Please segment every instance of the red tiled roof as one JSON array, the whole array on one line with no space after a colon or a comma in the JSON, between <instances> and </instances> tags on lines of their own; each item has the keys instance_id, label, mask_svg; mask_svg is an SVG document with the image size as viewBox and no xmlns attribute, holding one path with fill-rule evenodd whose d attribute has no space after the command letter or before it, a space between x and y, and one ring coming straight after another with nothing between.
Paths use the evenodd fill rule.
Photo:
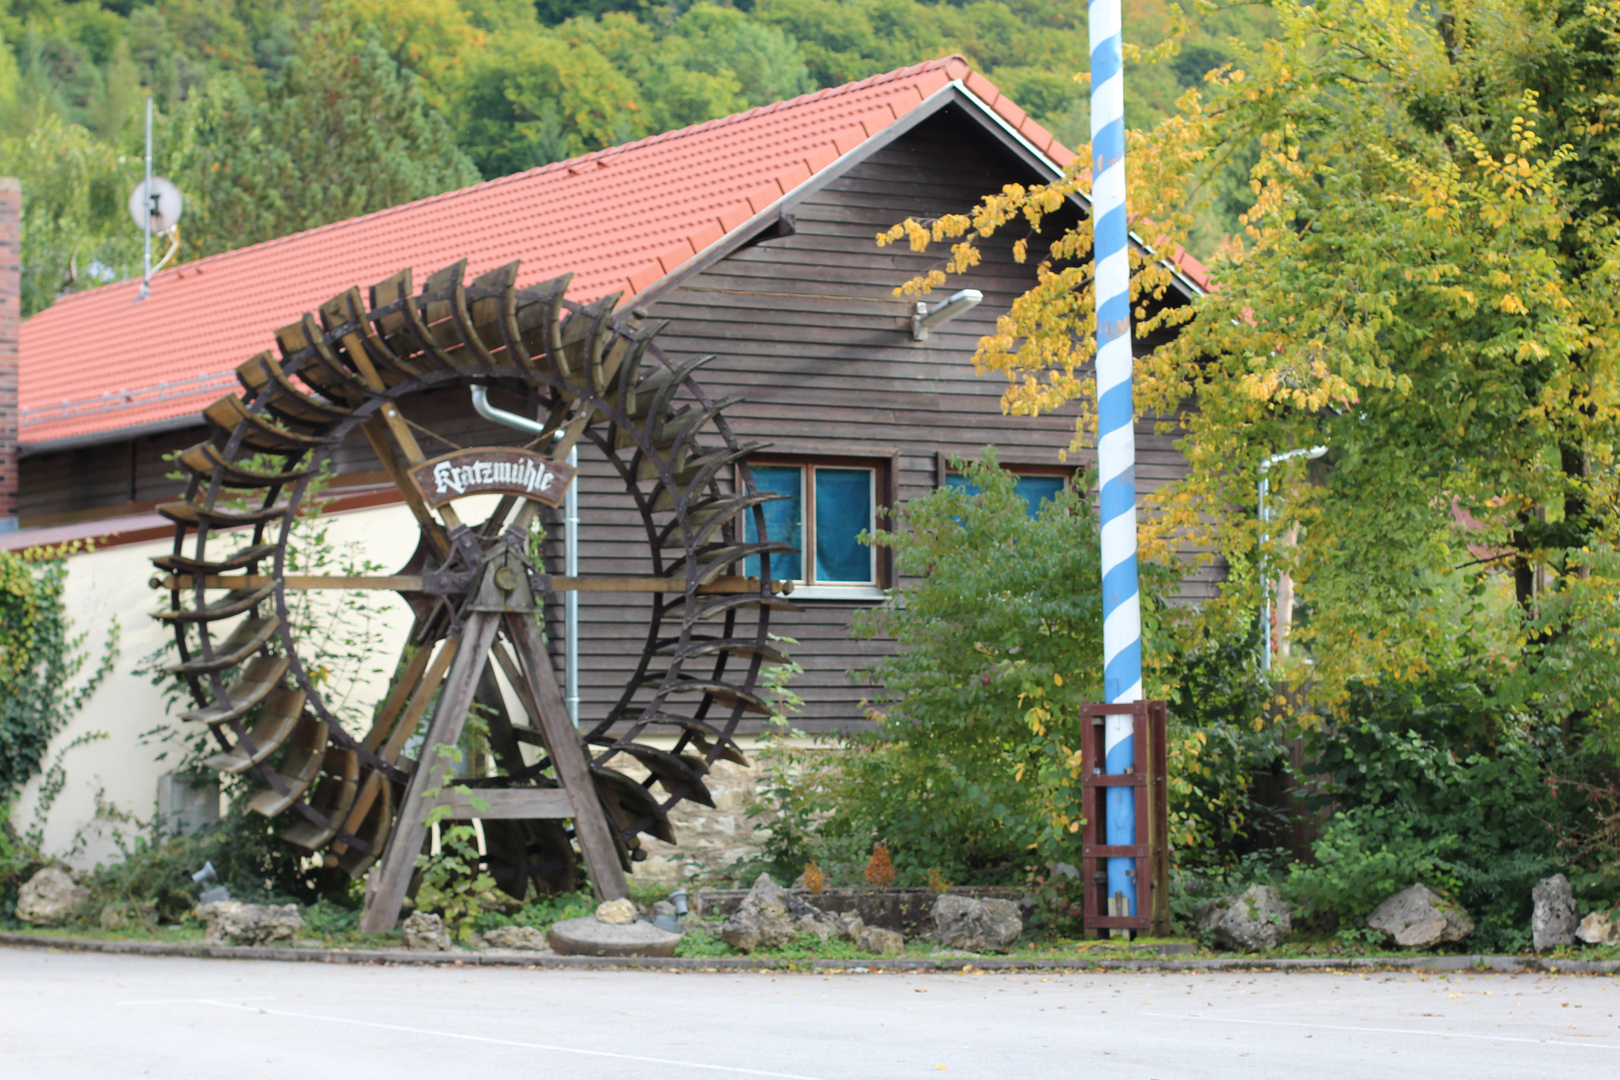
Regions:
<instances>
[{"instance_id":1,"label":"red tiled roof","mask_svg":"<svg viewBox=\"0 0 1620 1080\"><path fill-rule=\"evenodd\" d=\"M1056 164L1066 166L1075 156L958 56L951 56L783 102L178 266L154 277L150 297L136 305L139 282L131 279L65 298L21 325L20 426L24 445L135 427L192 414L234 386L235 364L270 345L272 332L353 285L369 286L410 265L418 279L465 256L470 277L520 257L522 286L573 271L571 297L584 303L615 291L636 295L957 79Z\"/></svg>"}]
</instances>

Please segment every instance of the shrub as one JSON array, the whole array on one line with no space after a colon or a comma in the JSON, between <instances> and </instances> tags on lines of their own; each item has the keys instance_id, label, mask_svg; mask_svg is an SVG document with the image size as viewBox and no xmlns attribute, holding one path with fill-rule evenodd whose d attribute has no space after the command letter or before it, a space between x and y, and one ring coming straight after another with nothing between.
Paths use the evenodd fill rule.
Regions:
<instances>
[{"instance_id":1,"label":"shrub","mask_svg":"<svg viewBox=\"0 0 1620 1080\"><path fill-rule=\"evenodd\" d=\"M1574 801L1547 786L1548 771L1573 754L1558 726L1503 709L1488 685L1464 672L1451 672L1408 686L1354 686L1343 720L1314 734L1307 745L1313 769L1323 774L1325 788L1314 801L1331 801L1337 810L1313 850L1316 865L1295 867L1287 886L1308 917L1353 936L1371 909L1385 897L1418 881L1456 899L1477 921L1467 947L1511 951L1527 945L1532 888L1539 879L1569 869L1570 859L1554 843L1554 829L1575 811Z\"/></svg>"},{"instance_id":2,"label":"shrub","mask_svg":"<svg viewBox=\"0 0 1620 1080\"><path fill-rule=\"evenodd\" d=\"M1011 474L1000 468L992 447L978 464L952 463L978 491L946 487L909 502L897 512L897 528L870 536L870 542L893 550L897 571L910 579L882 607L856 618L856 636L893 639L896 652L858 675L875 687L868 711L876 729L837 738L842 754L780 751L766 784L776 812L766 858L789 881L812 859L838 884L859 884L875 842L888 846L898 886L923 887L931 870L949 880L986 884L1022 880L1034 865L1079 861L1078 717L1080 703L1099 699L1102 643L1099 556L1095 517L1078 483L1031 513ZM1145 623L1153 630L1160 573L1145 573Z\"/></svg>"}]
</instances>

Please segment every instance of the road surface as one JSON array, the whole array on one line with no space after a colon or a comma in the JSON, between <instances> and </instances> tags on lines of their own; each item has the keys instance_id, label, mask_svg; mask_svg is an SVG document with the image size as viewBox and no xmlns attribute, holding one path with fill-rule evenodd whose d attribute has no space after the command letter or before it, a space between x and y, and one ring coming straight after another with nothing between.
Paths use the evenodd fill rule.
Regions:
<instances>
[{"instance_id":1,"label":"road surface","mask_svg":"<svg viewBox=\"0 0 1620 1080\"><path fill-rule=\"evenodd\" d=\"M1086 975L681 973L341 965L125 956L0 947L0 1075L9 1080L108 1078L486 1078L724 1080L750 1077L849 1080L950 1076L1015 1080L1051 1077L1179 1079L1187 1078L1541 1078L1615 1080L1620 1073L1620 979L1571 975L1243 973Z\"/></svg>"}]
</instances>

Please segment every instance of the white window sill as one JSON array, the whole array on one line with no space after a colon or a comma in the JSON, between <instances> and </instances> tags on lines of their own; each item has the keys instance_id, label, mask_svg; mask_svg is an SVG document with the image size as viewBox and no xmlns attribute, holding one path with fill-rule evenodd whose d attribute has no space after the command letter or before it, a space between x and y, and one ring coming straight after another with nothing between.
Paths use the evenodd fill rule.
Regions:
<instances>
[{"instance_id":1,"label":"white window sill","mask_svg":"<svg viewBox=\"0 0 1620 1080\"><path fill-rule=\"evenodd\" d=\"M883 588L871 585L796 585L791 593L785 594L785 598L792 601L813 600L821 600L881 602L887 598Z\"/></svg>"}]
</instances>

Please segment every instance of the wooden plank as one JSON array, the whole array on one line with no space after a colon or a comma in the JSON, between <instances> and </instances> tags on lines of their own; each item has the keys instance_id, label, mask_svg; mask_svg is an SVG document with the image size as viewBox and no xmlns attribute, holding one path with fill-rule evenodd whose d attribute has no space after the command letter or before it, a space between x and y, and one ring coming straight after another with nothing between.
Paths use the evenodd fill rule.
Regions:
<instances>
[{"instance_id":1,"label":"wooden plank","mask_svg":"<svg viewBox=\"0 0 1620 1080\"><path fill-rule=\"evenodd\" d=\"M451 817L459 819L559 819L576 817L575 806L568 791L558 788L519 788L505 789L477 788L465 793L451 791L444 793L430 805L451 807Z\"/></svg>"},{"instance_id":2,"label":"wooden plank","mask_svg":"<svg viewBox=\"0 0 1620 1080\"><path fill-rule=\"evenodd\" d=\"M671 593L685 592L685 578L648 575L571 576L555 576L550 579L550 591ZM424 586L424 577L415 575L400 575L383 577L289 575L282 579L288 588L298 590L346 589L420 592ZM272 574L210 575L204 578L204 588L233 590L266 587L277 580ZM723 576L699 588L701 594L733 594L759 591L758 578ZM158 587L166 589L194 587L190 576L177 579L173 574L158 579ZM792 583L782 582L778 586L789 589Z\"/></svg>"},{"instance_id":3,"label":"wooden plank","mask_svg":"<svg viewBox=\"0 0 1620 1080\"><path fill-rule=\"evenodd\" d=\"M391 764L396 762L406 743L434 698L458 649L459 640L452 638L444 641L429 668L412 694L407 709L378 751L378 756ZM373 771L367 773L343 827L345 832L357 835L380 791L380 785L390 782L381 774ZM347 849L342 840L333 844L333 854L341 854Z\"/></svg>"},{"instance_id":4,"label":"wooden plank","mask_svg":"<svg viewBox=\"0 0 1620 1080\"><path fill-rule=\"evenodd\" d=\"M525 677L535 695L540 714L533 719L542 731L562 788L576 795L580 814L573 819L575 832L599 901L627 897L628 888L605 813L601 810L577 730L570 723L566 706L549 658L542 647L536 620L522 613L509 613L503 616L507 637L512 644Z\"/></svg>"},{"instance_id":5,"label":"wooden plank","mask_svg":"<svg viewBox=\"0 0 1620 1080\"><path fill-rule=\"evenodd\" d=\"M376 871L375 891L369 896L361 922L362 931L375 932L390 930L396 924L426 832L429 807L423 793L444 786L450 775L451 763L438 757L437 748L455 745L465 725L477 683L499 626L499 615L475 611L465 622L456 655L442 688L435 713L424 742L421 762L407 785L386 850Z\"/></svg>"}]
</instances>

